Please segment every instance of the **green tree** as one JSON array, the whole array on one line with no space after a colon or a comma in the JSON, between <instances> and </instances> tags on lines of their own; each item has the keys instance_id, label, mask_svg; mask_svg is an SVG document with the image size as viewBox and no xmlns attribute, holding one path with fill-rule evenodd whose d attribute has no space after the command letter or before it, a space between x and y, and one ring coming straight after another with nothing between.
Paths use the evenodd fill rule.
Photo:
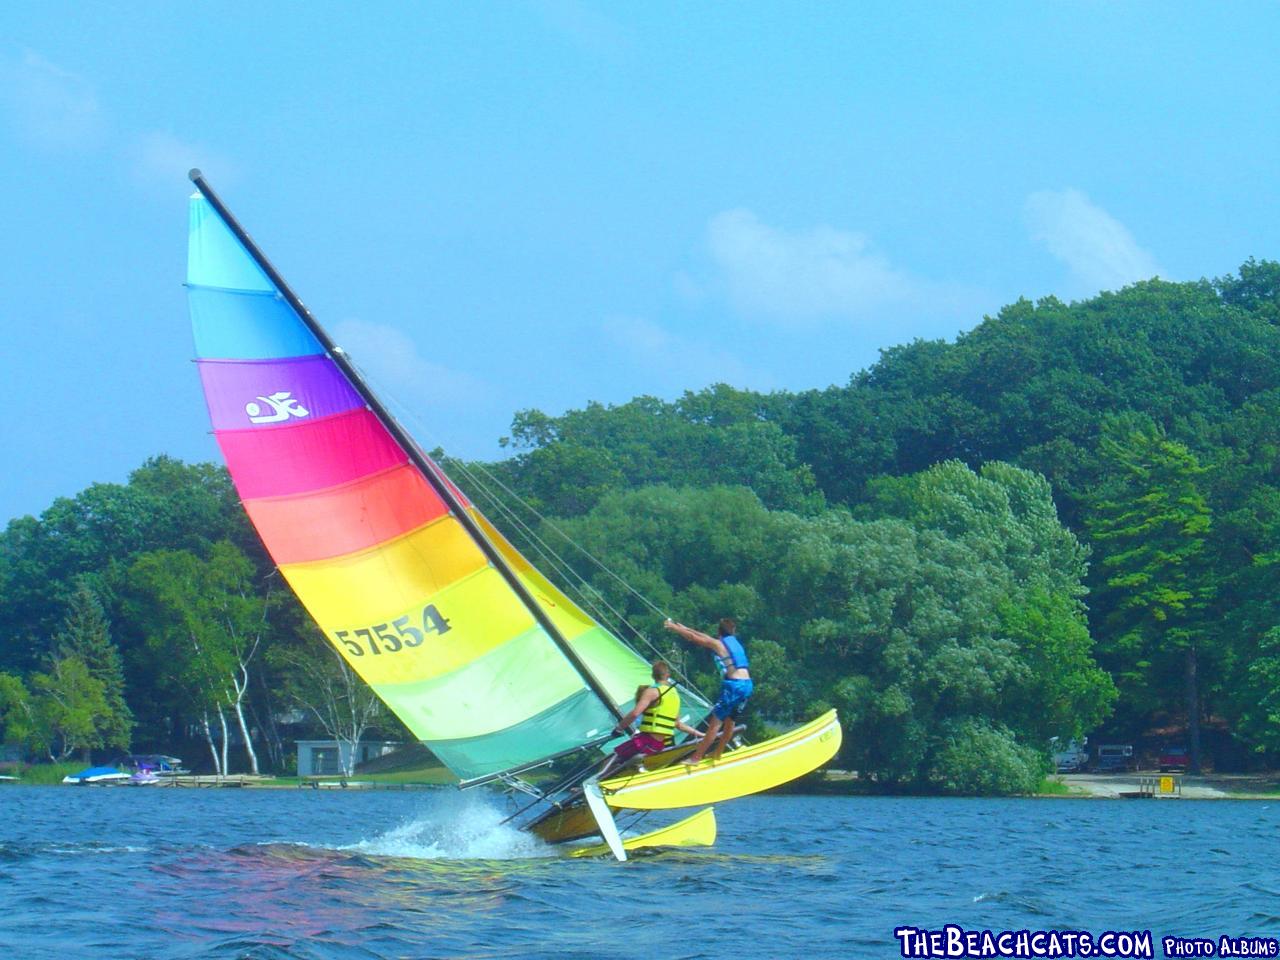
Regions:
<instances>
[{"instance_id":1,"label":"green tree","mask_svg":"<svg viewBox=\"0 0 1280 960\"><path fill-rule=\"evenodd\" d=\"M250 671L266 637L274 597L257 592L253 563L233 544L225 541L212 545L206 559L187 551L156 551L139 556L130 570L131 595L126 609L145 634L155 664L164 671L162 681L200 720L218 772L228 772L226 714L229 710L236 718L251 770L258 773L258 762L244 704L250 689ZM212 713L222 731L220 750L215 747L209 720Z\"/></svg>"},{"instance_id":2,"label":"green tree","mask_svg":"<svg viewBox=\"0 0 1280 960\"><path fill-rule=\"evenodd\" d=\"M128 750L133 722L132 714L124 698L124 677L122 660L118 649L111 639L109 625L105 612L97 596L85 580L81 579L71 597L62 628L55 641L58 658L75 657L85 664L91 674L102 686L108 710L99 725L105 745Z\"/></svg>"},{"instance_id":3,"label":"green tree","mask_svg":"<svg viewBox=\"0 0 1280 960\"><path fill-rule=\"evenodd\" d=\"M1076 735L1105 716L1115 693L1109 678L1096 665L1081 599L1086 551L1057 519L1047 483L1026 471L994 463L979 473L952 461L915 476L881 484L859 518L839 509L808 516L768 509L751 491L740 488L677 489L658 487L608 495L588 515L560 524L565 533L678 620L705 625L726 614L736 616L753 659L753 722L788 722L835 704L847 732L844 761L878 782L930 789L990 789L990 785L958 777L957 743L986 744L961 754L982 757L990 744L1010 738L1018 749L1001 753L1023 772L999 777L1004 789L1021 789L1038 777L1049 736ZM587 585L642 629L657 633L660 617L605 573L597 572ZM712 693L714 681L696 657L675 663Z\"/></svg>"},{"instance_id":4,"label":"green tree","mask_svg":"<svg viewBox=\"0 0 1280 960\"><path fill-rule=\"evenodd\" d=\"M1010 730L980 719L967 718L945 724L932 776L942 792L969 795L1029 794L1035 791L1048 766L1043 755L1030 747L1020 744Z\"/></svg>"},{"instance_id":5,"label":"green tree","mask_svg":"<svg viewBox=\"0 0 1280 960\"><path fill-rule=\"evenodd\" d=\"M40 734L30 693L20 677L0 672L0 743L16 744L38 750L44 749L43 739Z\"/></svg>"},{"instance_id":6,"label":"green tree","mask_svg":"<svg viewBox=\"0 0 1280 960\"><path fill-rule=\"evenodd\" d=\"M301 645L280 645L272 650L271 658L281 670L285 699L311 716L331 738L346 745L344 775L353 776L360 744L370 729L385 721L387 715L382 702L369 686L352 670L338 651L315 630L310 630L311 642Z\"/></svg>"},{"instance_id":7,"label":"green tree","mask_svg":"<svg viewBox=\"0 0 1280 960\"><path fill-rule=\"evenodd\" d=\"M115 601L114 593L130 563L140 554L155 549L190 549L200 554L220 539L236 543L260 568L269 566L249 526L224 468L210 464L185 464L168 457L151 458L131 474L127 484L94 483L74 497L57 498L39 517L14 518L0 535L0 668L27 674L49 657L66 609L82 580L89 584L110 615ZM117 639L127 662L132 635L127 623L117 618ZM146 708L148 691L143 683L133 704Z\"/></svg>"},{"instance_id":8,"label":"green tree","mask_svg":"<svg viewBox=\"0 0 1280 960\"><path fill-rule=\"evenodd\" d=\"M105 728L111 723L111 708L107 700L104 685L94 677L86 664L76 656L64 656L53 661L47 673L36 673L30 678L33 694L36 737L46 745L50 758L55 761L64 760L78 750L82 752L87 763L92 749L105 744Z\"/></svg>"},{"instance_id":9,"label":"green tree","mask_svg":"<svg viewBox=\"0 0 1280 960\"><path fill-rule=\"evenodd\" d=\"M1206 547L1211 527L1211 512L1201 488L1206 470L1190 450L1155 428L1135 429L1119 424L1102 441L1102 454L1112 473L1093 505L1090 532L1101 553L1101 567L1105 571L1107 652L1118 668L1122 690L1155 706L1170 706L1167 685L1181 664L1192 771L1200 771L1201 654L1212 635L1204 615L1216 589L1207 560Z\"/></svg>"},{"instance_id":10,"label":"green tree","mask_svg":"<svg viewBox=\"0 0 1280 960\"><path fill-rule=\"evenodd\" d=\"M1269 323L1280 324L1280 262L1266 260L1258 261L1251 257L1239 270L1238 276L1229 276L1214 281L1216 287L1224 301L1259 315Z\"/></svg>"},{"instance_id":11,"label":"green tree","mask_svg":"<svg viewBox=\"0 0 1280 960\"><path fill-rule=\"evenodd\" d=\"M1280 751L1280 626L1266 632L1257 645L1256 652L1244 671L1243 683L1249 695L1241 712L1240 723L1258 750Z\"/></svg>"},{"instance_id":12,"label":"green tree","mask_svg":"<svg viewBox=\"0 0 1280 960\"><path fill-rule=\"evenodd\" d=\"M504 442L519 451L513 458L488 469L541 511L563 517L581 515L611 490L669 484L687 485L749 484L767 505L795 510L817 509L822 503L809 468L797 460L795 442L780 426L767 420L764 399L720 385L671 403L644 396L618 406L595 404L553 418L539 411L521 411L514 419L512 433ZM484 484L463 479L463 486L485 507Z\"/></svg>"}]
</instances>

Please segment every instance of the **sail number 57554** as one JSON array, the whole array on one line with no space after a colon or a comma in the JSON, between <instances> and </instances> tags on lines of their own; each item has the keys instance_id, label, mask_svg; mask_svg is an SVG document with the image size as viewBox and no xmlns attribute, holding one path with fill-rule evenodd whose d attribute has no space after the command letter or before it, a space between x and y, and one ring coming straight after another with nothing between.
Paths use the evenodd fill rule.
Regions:
<instances>
[{"instance_id":1,"label":"sail number 57554","mask_svg":"<svg viewBox=\"0 0 1280 960\"><path fill-rule=\"evenodd\" d=\"M428 634L444 634L450 630L450 622L441 615L434 605L427 605L422 611L420 625L411 624L411 616L406 615L389 622L376 624L369 627L335 631L334 636L352 656L378 655L397 652L420 645Z\"/></svg>"}]
</instances>

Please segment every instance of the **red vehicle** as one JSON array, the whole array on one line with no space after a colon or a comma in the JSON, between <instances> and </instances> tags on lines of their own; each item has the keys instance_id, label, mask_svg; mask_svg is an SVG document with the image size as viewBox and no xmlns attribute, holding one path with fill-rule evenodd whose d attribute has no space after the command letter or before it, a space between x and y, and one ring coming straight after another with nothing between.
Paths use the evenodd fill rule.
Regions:
<instances>
[{"instance_id":1,"label":"red vehicle","mask_svg":"<svg viewBox=\"0 0 1280 960\"><path fill-rule=\"evenodd\" d=\"M1158 767L1160 772L1185 772L1189 765L1189 757L1187 749L1179 746L1165 747L1158 758Z\"/></svg>"}]
</instances>

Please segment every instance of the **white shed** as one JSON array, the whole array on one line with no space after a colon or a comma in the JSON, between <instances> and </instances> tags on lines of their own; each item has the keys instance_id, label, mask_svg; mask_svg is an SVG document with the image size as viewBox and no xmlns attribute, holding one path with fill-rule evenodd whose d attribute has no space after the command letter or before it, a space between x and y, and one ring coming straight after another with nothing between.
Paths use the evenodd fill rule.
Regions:
<instances>
[{"instance_id":1,"label":"white shed","mask_svg":"<svg viewBox=\"0 0 1280 960\"><path fill-rule=\"evenodd\" d=\"M297 747L297 773L299 777L322 776L341 776L344 772L351 748L350 742L332 740L300 740L295 742ZM398 742L382 741L361 741L356 761L357 765L393 752L404 745Z\"/></svg>"}]
</instances>

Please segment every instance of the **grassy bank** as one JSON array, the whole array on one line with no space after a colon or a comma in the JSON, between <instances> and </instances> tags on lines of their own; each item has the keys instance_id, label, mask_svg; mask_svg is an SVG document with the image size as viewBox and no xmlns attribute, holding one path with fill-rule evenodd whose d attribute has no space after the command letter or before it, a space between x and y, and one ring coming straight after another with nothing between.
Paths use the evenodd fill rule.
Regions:
<instances>
[{"instance_id":1,"label":"grassy bank","mask_svg":"<svg viewBox=\"0 0 1280 960\"><path fill-rule=\"evenodd\" d=\"M1047 797L1084 797L1089 795L1086 791L1071 786L1056 777L1043 777L1036 789L1034 796Z\"/></svg>"},{"instance_id":2,"label":"grassy bank","mask_svg":"<svg viewBox=\"0 0 1280 960\"><path fill-rule=\"evenodd\" d=\"M17 776L22 784L39 785L59 784L65 776L81 771L89 765L81 761L23 765L6 772L10 775Z\"/></svg>"},{"instance_id":3,"label":"grassy bank","mask_svg":"<svg viewBox=\"0 0 1280 960\"><path fill-rule=\"evenodd\" d=\"M457 779L439 763L428 763L400 767L372 773L359 772L351 778L332 777L302 778L295 776L275 776L251 777L235 773L229 775L224 779L235 784L258 788L299 788L315 783L339 783L344 779L390 785L444 785L456 783ZM19 765L4 770L5 775L17 777L20 784L31 785L60 785L64 777L82 770L88 765L81 761L72 762ZM201 777L201 781L212 780L212 777Z\"/></svg>"},{"instance_id":4,"label":"grassy bank","mask_svg":"<svg viewBox=\"0 0 1280 960\"><path fill-rule=\"evenodd\" d=\"M838 770L827 770L815 772L769 791L776 794L834 795L891 797L896 796L921 796L938 797L951 795L927 789L911 789L902 785L887 785L860 779L850 772ZM1025 796L1040 797L1086 797L1090 795L1089 791L1064 782L1058 776L1043 776L1035 790Z\"/></svg>"},{"instance_id":5,"label":"grassy bank","mask_svg":"<svg viewBox=\"0 0 1280 960\"><path fill-rule=\"evenodd\" d=\"M247 782L245 786L262 787L302 787L313 784L338 784L346 780L356 783L370 783L392 785L445 785L457 783L457 779L444 767L437 765L386 772L368 774L358 772L350 778L329 776L304 778L295 776L265 778L261 781Z\"/></svg>"}]
</instances>

